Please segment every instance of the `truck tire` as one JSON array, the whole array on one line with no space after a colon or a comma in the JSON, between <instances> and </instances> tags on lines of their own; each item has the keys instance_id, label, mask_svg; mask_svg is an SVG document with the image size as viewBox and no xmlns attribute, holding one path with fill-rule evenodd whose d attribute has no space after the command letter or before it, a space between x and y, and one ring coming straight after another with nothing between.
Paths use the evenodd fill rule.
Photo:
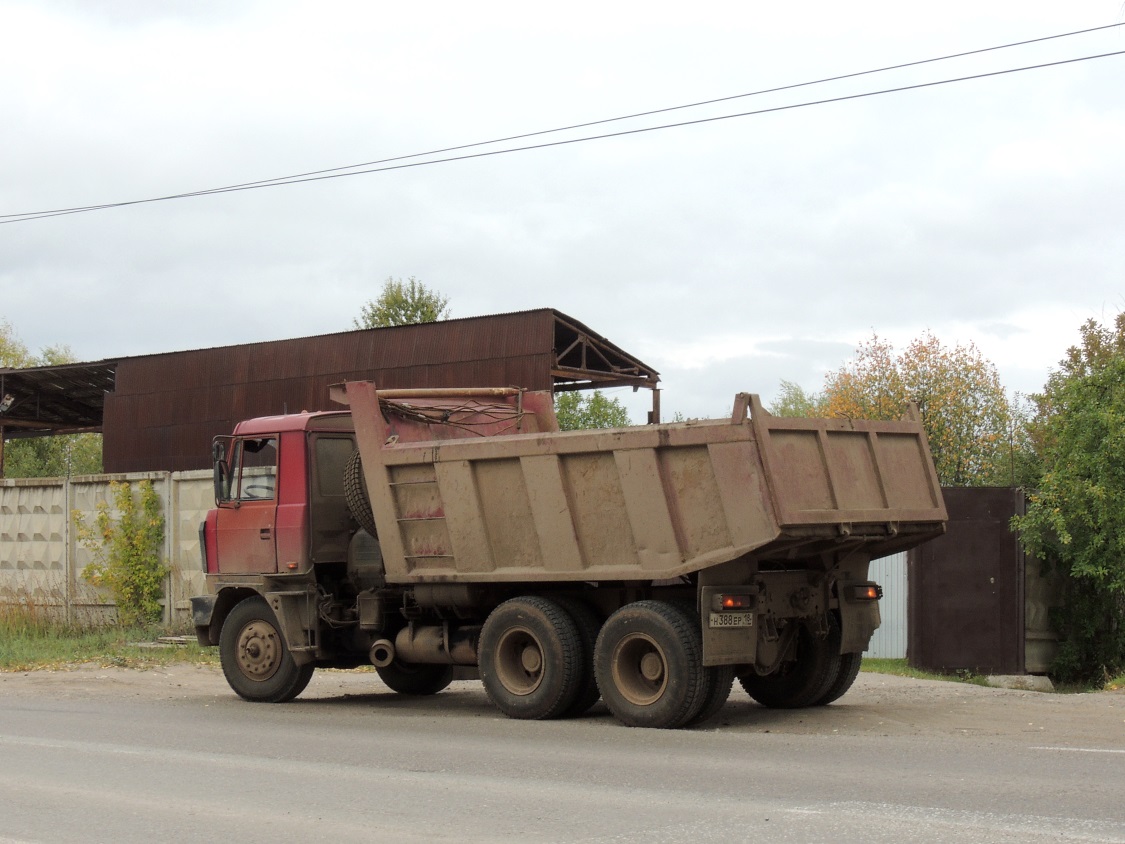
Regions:
<instances>
[{"instance_id":1,"label":"truck tire","mask_svg":"<svg viewBox=\"0 0 1125 844\"><path fill-rule=\"evenodd\" d=\"M453 665L408 663L396 659L389 665L375 668L377 673L383 683L396 693L414 696L426 696L436 694L449 686L453 679L454 669Z\"/></svg>"},{"instance_id":2,"label":"truck tire","mask_svg":"<svg viewBox=\"0 0 1125 844\"><path fill-rule=\"evenodd\" d=\"M862 653L846 653L841 655L839 670L826 691L821 697L814 701L812 705L819 706L830 704L845 694L855 682L862 664Z\"/></svg>"},{"instance_id":3,"label":"truck tire","mask_svg":"<svg viewBox=\"0 0 1125 844\"><path fill-rule=\"evenodd\" d=\"M357 523L373 537L377 537L377 530L363 473L360 453L357 449L349 459L345 467L344 476L344 489L345 501L349 511Z\"/></svg>"},{"instance_id":4,"label":"truck tire","mask_svg":"<svg viewBox=\"0 0 1125 844\"><path fill-rule=\"evenodd\" d=\"M704 667L706 689L704 695L703 704L699 712L687 722L686 726L692 726L704 723L718 714L728 699L732 689L735 674L733 666Z\"/></svg>"},{"instance_id":5,"label":"truck tire","mask_svg":"<svg viewBox=\"0 0 1125 844\"><path fill-rule=\"evenodd\" d=\"M538 596L521 596L502 603L489 615L481 631L478 660L481 679L489 698L497 708L512 718L538 720L556 718L568 710L580 692L582 655L581 640L574 620L557 602Z\"/></svg>"},{"instance_id":6,"label":"truck tire","mask_svg":"<svg viewBox=\"0 0 1125 844\"><path fill-rule=\"evenodd\" d=\"M279 630L275 615L263 597L257 596L243 600L234 606L224 621L220 635L220 658L224 674L231 688L241 697L249 701L277 703L290 701L302 692L311 679L315 667L313 662L298 666L294 661Z\"/></svg>"},{"instance_id":7,"label":"truck tire","mask_svg":"<svg viewBox=\"0 0 1125 844\"><path fill-rule=\"evenodd\" d=\"M553 598L567 613L575 623L581 648L580 673L578 680L578 692L572 704L562 713L564 717L576 717L585 713L601 698L594 671L594 648L602 623L602 619L592 606L580 599L563 597Z\"/></svg>"},{"instance_id":8,"label":"truck tire","mask_svg":"<svg viewBox=\"0 0 1125 844\"><path fill-rule=\"evenodd\" d=\"M840 629L833 616L829 615L829 634L824 639L816 637L805 624L800 623L797 638L796 659L784 664L774 673L764 676L756 674L752 667L739 675L740 684L749 696L759 703L769 708L786 709L803 708L813 705L825 696L840 670Z\"/></svg>"},{"instance_id":9,"label":"truck tire","mask_svg":"<svg viewBox=\"0 0 1125 844\"><path fill-rule=\"evenodd\" d=\"M595 647L595 671L602 698L613 715L622 723L629 727L674 728L683 726L702 711L707 695L707 676L702 665L702 639L699 624L683 607L661 601L645 600L629 604L617 610L603 625Z\"/></svg>"}]
</instances>

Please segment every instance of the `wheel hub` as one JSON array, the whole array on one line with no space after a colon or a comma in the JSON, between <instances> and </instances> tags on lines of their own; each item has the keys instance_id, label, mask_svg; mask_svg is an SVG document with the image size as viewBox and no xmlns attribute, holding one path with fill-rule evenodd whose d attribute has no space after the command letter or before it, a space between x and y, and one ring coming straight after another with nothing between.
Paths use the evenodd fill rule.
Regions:
<instances>
[{"instance_id":1,"label":"wheel hub","mask_svg":"<svg viewBox=\"0 0 1125 844\"><path fill-rule=\"evenodd\" d=\"M640 664L640 670L643 677L650 682L654 682L660 679L663 673L663 662L658 654L650 652L643 655Z\"/></svg>"},{"instance_id":2,"label":"wheel hub","mask_svg":"<svg viewBox=\"0 0 1125 844\"><path fill-rule=\"evenodd\" d=\"M657 642L647 634L635 633L625 637L617 644L612 656L612 674L615 685L623 697L630 703L637 706L647 706L656 703L663 695L667 687L667 657Z\"/></svg>"},{"instance_id":3,"label":"wheel hub","mask_svg":"<svg viewBox=\"0 0 1125 844\"><path fill-rule=\"evenodd\" d=\"M543 679L543 658L542 647L531 631L521 627L514 627L504 632L497 644L496 671L497 677L505 688L514 695L524 696L532 694L539 686Z\"/></svg>"},{"instance_id":4,"label":"wheel hub","mask_svg":"<svg viewBox=\"0 0 1125 844\"><path fill-rule=\"evenodd\" d=\"M280 664L280 644L276 628L264 621L259 620L248 623L240 632L237 651L238 666L244 675L251 679L263 681L273 676Z\"/></svg>"}]
</instances>

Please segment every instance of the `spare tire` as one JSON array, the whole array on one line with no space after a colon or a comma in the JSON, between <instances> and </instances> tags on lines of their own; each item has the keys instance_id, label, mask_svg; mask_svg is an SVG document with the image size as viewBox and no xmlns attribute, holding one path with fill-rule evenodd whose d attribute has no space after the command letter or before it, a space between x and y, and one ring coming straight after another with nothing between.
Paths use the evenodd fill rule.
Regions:
<instances>
[{"instance_id":1,"label":"spare tire","mask_svg":"<svg viewBox=\"0 0 1125 844\"><path fill-rule=\"evenodd\" d=\"M377 537L377 531L362 467L360 452L356 450L346 464L344 475L344 485L345 501L352 516L359 525L373 537Z\"/></svg>"}]
</instances>

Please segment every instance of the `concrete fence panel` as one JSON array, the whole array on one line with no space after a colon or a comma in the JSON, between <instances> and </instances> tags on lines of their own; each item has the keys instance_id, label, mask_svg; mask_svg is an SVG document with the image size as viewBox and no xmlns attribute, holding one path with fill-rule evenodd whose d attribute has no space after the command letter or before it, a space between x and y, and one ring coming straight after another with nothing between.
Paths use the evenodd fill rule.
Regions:
<instances>
[{"instance_id":1,"label":"concrete fence panel","mask_svg":"<svg viewBox=\"0 0 1125 844\"><path fill-rule=\"evenodd\" d=\"M198 538L198 526L212 503L211 472L203 471L172 473L139 473L72 477L68 479L0 479L0 605L25 605L59 620L83 623L107 622L113 619L114 607L107 591L94 588L80 576L94 556L79 544L72 513L78 510L91 525L96 518L98 502L112 502L111 483L151 481L164 506L165 536L162 557L172 570L165 584L165 623L185 627L190 621L190 596L206 592Z\"/></svg>"}]
</instances>

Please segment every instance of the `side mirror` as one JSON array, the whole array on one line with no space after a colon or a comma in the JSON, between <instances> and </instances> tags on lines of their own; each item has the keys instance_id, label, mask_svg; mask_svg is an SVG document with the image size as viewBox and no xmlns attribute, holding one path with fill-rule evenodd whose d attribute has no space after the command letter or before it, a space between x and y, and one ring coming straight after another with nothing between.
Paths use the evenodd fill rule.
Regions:
<instances>
[{"instance_id":1,"label":"side mirror","mask_svg":"<svg viewBox=\"0 0 1125 844\"><path fill-rule=\"evenodd\" d=\"M230 475L227 463L227 441L229 437L215 439L212 446L214 495L217 505L230 499Z\"/></svg>"}]
</instances>

